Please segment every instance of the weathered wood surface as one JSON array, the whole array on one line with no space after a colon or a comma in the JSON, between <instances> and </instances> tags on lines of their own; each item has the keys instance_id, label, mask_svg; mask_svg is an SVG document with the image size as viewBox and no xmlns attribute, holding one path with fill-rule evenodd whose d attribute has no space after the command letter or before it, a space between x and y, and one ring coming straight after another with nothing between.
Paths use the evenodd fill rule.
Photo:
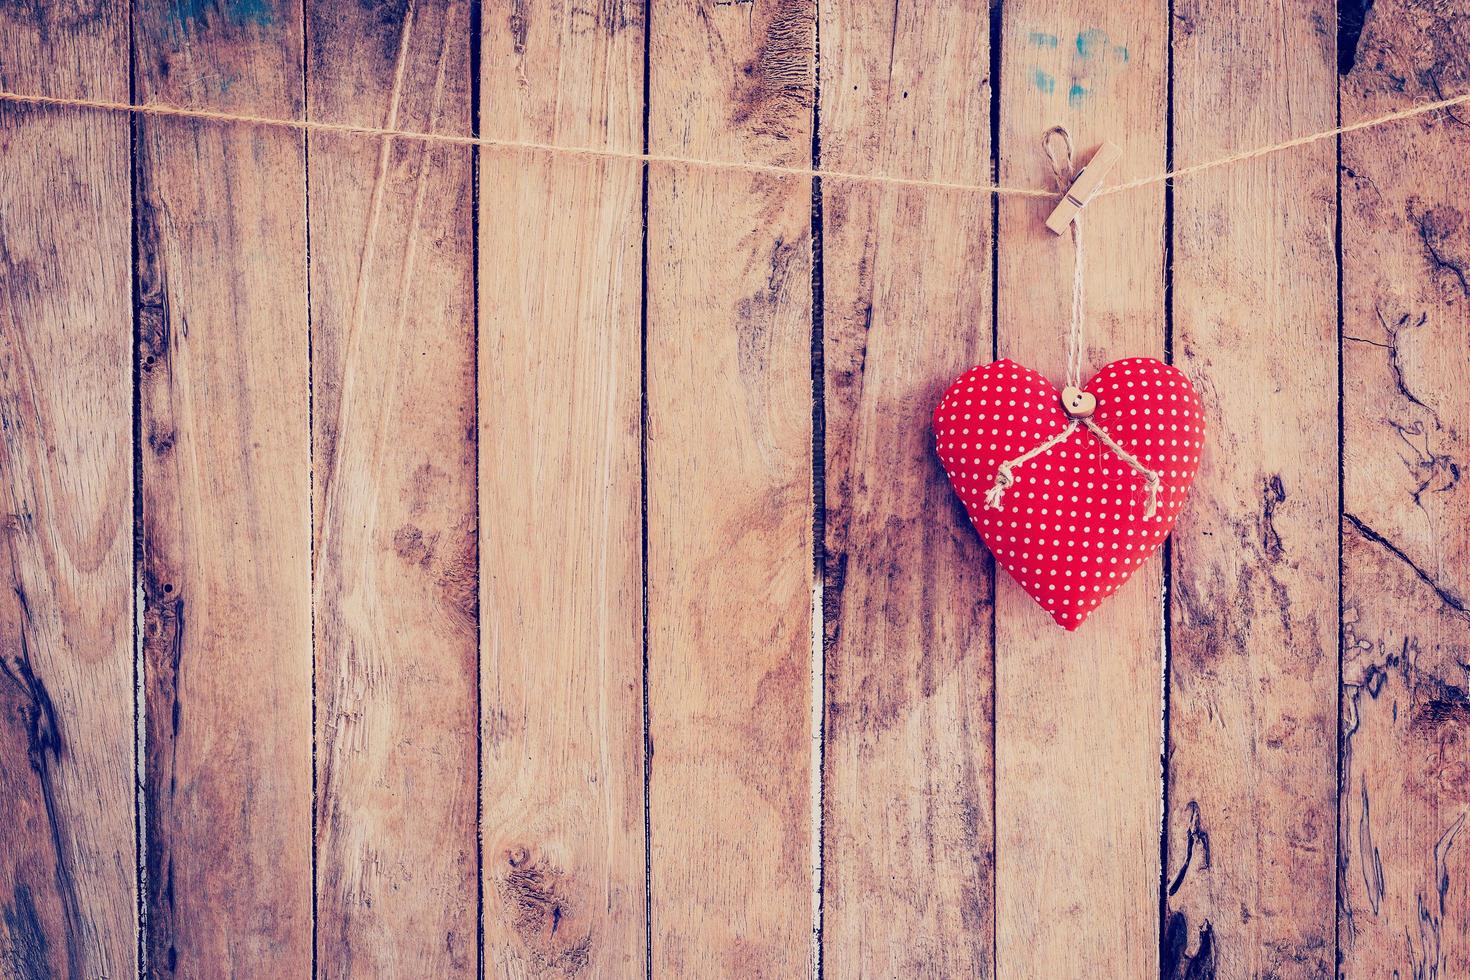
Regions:
<instances>
[{"instance_id":1,"label":"weathered wood surface","mask_svg":"<svg viewBox=\"0 0 1470 980\"><path fill-rule=\"evenodd\" d=\"M1143 976L1156 974L1162 651L1161 557L1155 556L1075 634L1066 634L1009 578L1001 575L996 597L996 888L998 973L1002 976ZM1002 32L999 158L1002 183L1049 187L1053 178L1039 139L1048 126L1064 123L1075 136L1079 158L1103 139L1121 140L1120 179L1163 170L1167 119L1168 9L1162 2L1121 6L1081 19L1067 4L1028 2L1006 4ZM1085 377L1119 357L1165 353L1163 189L1153 187L1094 202L1084 222L1086 325ZM1044 229L1049 202L1002 198L999 208L997 330L998 352L1063 382L1074 248Z\"/></svg>"},{"instance_id":2,"label":"weathered wood surface","mask_svg":"<svg viewBox=\"0 0 1470 980\"><path fill-rule=\"evenodd\" d=\"M132 559L131 291L128 122L122 117L67 115L0 107L0 579L0 973L9 977L134 975L137 950ZM0 77L5 88L124 100L128 98L127 11L104 6L60 28L40 6L0 7Z\"/></svg>"},{"instance_id":3,"label":"weathered wood surface","mask_svg":"<svg viewBox=\"0 0 1470 980\"><path fill-rule=\"evenodd\" d=\"M477 962L476 662L477 588L472 149L321 134L309 137L307 182L310 261L316 739L317 953L320 973L330 976L474 976ZM465 2L414 4L385 11L368 4L310 0L306 10L306 111L310 119L456 133L470 130L469 7Z\"/></svg>"},{"instance_id":4,"label":"weathered wood surface","mask_svg":"<svg viewBox=\"0 0 1470 980\"><path fill-rule=\"evenodd\" d=\"M1193 377L1211 414L1207 456L1172 545L1074 635L1062 637L984 555L930 457L929 409L954 374L999 352L1061 379L1071 250L1041 229L1045 203L921 189L228 125L0 107L0 657L0 976L107 976L148 975L739 976L1457 976L1470 972L1467 757L1470 528L1463 490L1470 243L1458 196L1465 111L1366 132L1331 142L1094 202L1087 211L1089 370L1131 353L1170 356ZM1088 14L1045 0L879 8L858 2L607 4L258 2L114 6L27 5L0 11L0 86L578 146L954 180L1045 186L1041 131L1065 122L1085 152L1105 137L1123 146L1125 179L1322 128L1355 119L1470 89L1470 21L1454 8L1392 0L1361 6L1174 3Z\"/></svg>"},{"instance_id":5,"label":"weathered wood surface","mask_svg":"<svg viewBox=\"0 0 1470 980\"><path fill-rule=\"evenodd\" d=\"M845 181L825 181L821 197L825 541L823 588L826 684L823 898L824 966L829 976L990 976L993 956L990 565L951 493L934 453L928 415L953 377L991 356L991 200L985 195L876 188ZM984 3L960 3L926 12L854 1L822 7L820 153L825 166L952 181L972 180L989 173L990 78L977 85L973 71L989 72L989 10Z\"/></svg>"},{"instance_id":6,"label":"weathered wood surface","mask_svg":"<svg viewBox=\"0 0 1470 980\"><path fill-rule=\"evenodd\" d=\"M138 122L136 181L137 300L142 493L143 711L146 722L143 828L146 838L147 967L154 975L300 976L312 964L312 616L308 324L304 139L297 136L180 119ZM283 1L220 8L158 3L135 9L136 94L140 99L295 118L303 112L302 11L299 3Z\"/></svg>"},{"instance_id":7,"label":"weathered wood surface","mask_svg":"<svg viewBox=\"0 0 1470 980\"><path fill-rule=\"evenodd\" d=\"M638 976L646 967L641 496L641 166L627 161L565 160L530 154L486 152L480 155L480 449L484 941L487 976ZM642 145L643 32L641 7L490 3L483 11L480 121L485 135L635 151Z\"/></svg>"},{"instance_id":8,"label":"weathered wood surface","mask_svg":"<svg viewBox=\"0 0 1470 980\"><path fill-rule=\"evenodd\" d=\"M652 970L659 975L798 976L810 970L813 951L811 685L813 639L812 300L811 182L807 179L718 173L655 164L649 168L647 198L647 519L649 782ZM815 8L811 0L713 6L687 0L655 7L650 25L649 146L655 152L802 166L810 162Z\"/></svg>"},{"instance_id":9,"label":"weathered wood surface","mask_svg":"<svg viewBox=\"0 0 1470 980\"><path fill-rule=\"evenodd\" d=\"M1470 437L1465 415L1470 406L1470 247L1461 200L1470 168L1462 159L1470 116L1458 110L1387 130L1348 135L1342 145L1343 441L1343 648L1338 865L1340 959L1346 976L1456 977L1470 975L1470 744L1470 703L1466 697L1470 651L1470 508L1462 480ZM1348 123L1470 87L1470 16L1463 10L1380 1L1368 18L1342 81L1342 117Z\"/></svg>"},{"instance_id":10,"label":"weathered wood surface","mask_svg":"<svg viewBox=\"0 0 1470 980\"><path fill-rule=\"evenodd\" d=\"M1338 597L1338 450L1334 146L1326 142L1180 182L1173 197L1173 347L1176 361L1193 379L1207 411L1207 446L1191 501L1174 534L1167 782L1164 974L1170 976L1325 976L1334 970L1335 745ZM1291 6L1242 1L1175 5L1174 154L1181 166L1335 125L1334 9L1324 2Z\"/></svg>"}]
</instances>

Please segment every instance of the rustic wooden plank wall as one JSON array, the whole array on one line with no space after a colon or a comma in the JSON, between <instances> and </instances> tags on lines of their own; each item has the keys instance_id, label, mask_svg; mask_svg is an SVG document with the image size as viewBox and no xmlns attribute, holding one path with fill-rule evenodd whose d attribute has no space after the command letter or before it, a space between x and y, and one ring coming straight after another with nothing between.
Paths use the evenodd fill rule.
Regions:
<instances>
[{"instance_id":1,"label":"rustic wooden plank wall","mask_svg":"<svg viewBox=\"0 0 1470 980\"><path fill-rule=\"evenodd\" d=\"M1440 121L1410 123L1401 133L1367 131L1345 137L1341 147L1343 443L1343 666L1338 784L1339 956L1347 976L1470 976L1470 837L1465 836L1470 800L1470 704L1466 700L1470 604L1470 517L1462 476L1470 443L1465 390L1470 377L1470 245L1457 189L1470 171L1461 157L1470 116L1458 110ZM1381 0L1366 24L1341 90L1341 113L1346 123L1470 87L1470 16L1462 10L1434 14L1400 0Z\"/></svg>"},{"instance_id":2,"label":"rustic wooden plank wall","mask_svg":"<svg viewBox=\"0 0 1470 980\"><path fill-rule=\"evenodd\" d=\"M1337 455L1338 433L1334 146L1325 142L1181 183L1174 191L1172 324L1174 359L1200 387L1210 448L1173 541L1172 634L1167 739L1167 960L1203 964L1225 976L1326 975L1334 969L1334 730L1337 713ZM1280 7L1252 0L1186 4L1175 7L1173 148L1176 164L1187 166L1244 145L1260 145L1335 125L1332 8L1326 4L1302 4L1283 20ZM1260 67L1248 74L1230 69L1240 62Z\"/></svg>"},{"instance_id":3,"label":"rustic wooden plank wall","mask_svg":"<svg viewBox=\"0 0 1470 980\"><path fill-rule=\"evenodd\" d=\"M810 698L813 615L812 293L811 182L800 178L737 175L662 167L649 169L646 208L648 668L651 966L662 975L793 976L806 972L812 947ZM648 148L655 152L799 166L810 160L814 42L812 0L710 6L700 0L682 0L649 8Z\"/></svg>"},{"instance_id":4,"label":"rustic wooden plank wall","mask_svg":"<svg viewBox=\"0 0 1470 980\"><path fill-rule=\"evenodd\" d=\"M452 975L474 967L477 947L477 857L476 767L476 548L472 152L469 148L417 145L323 134L310 136L306 146L311 356L315 664L316 946L320 972L331 976ZM311 0L306 5L306 113L312 119L463 134L470 130L469 9L465 2L404 8L401 17L384 20L361 6Z\"/></svg>"},{"instance_id":5,"label":"rustic wooden plank wall","mask_svg":"<svg viewBox=\"0 0 1470 980\"><path fill-rule=\"evenodd\" d=\"M479 153L479 421L480 441L483 974L498 977L578 974L636 977L646 965L646 868L644 726L644 632L641 440L642 168L629 161L569 160L485 151ZM637 151L643 140L644 16L641 7L604 6L596 18L574 4L491 3L483 8L479 53L479 126L487 136Z\"/></svg>"},{"instance_id":6,"label":"rustic wooden plank wall","mask_svg":"<svg viewBox=\"0 0 1470 980\"><path fill-rule=\"evenodd\" d=\"M143 787L148 967L156 974L195 976L219 970L288 974L311 962L313 927L313 713L310 419L304 139L186 120L138 120L135 202L140 423L141 561L146 758ZM303 112L303 27L300 6L282 0L216 13L162 3L134 9L134 89L139 99L202 105L215 110L295 117Z\"/></svg>"},{"instance_id":7,"label":"rustic wooden plank wall","mask_svg":"<svg viewBox=\"0 0 1470 980\"><path fill-rule=\"evenodd\" d=\"M0 549L6 587L0 590L0 768L0 969L18 976L131 976L137 967L136 713L133 614L132 298L130 176L133 161L126 118L81 115L63 119L5 106L0 111ZM129 94L127 11L105 10L65 31L52 30L27 8L0 8L0 75L6 88L124 100Z\"/></svg>"},{"instance_id":8,"label":"rustic wooden plank wall","mask_svg":"<svg viewBox=\"0 0 1470 980\"><path fill-rule=\"evenodd\" d=\"M982 195L871 187L843 181L823 181L819 204L824 491L823 640L825 649L824 966L832 976L989 976L993 949L992 657L992 564L975 553L973 535L933 454L929 415L951 378L992 355L991 292L972 285L991 279L993 203ZM822 6L819 155L824 165L854 172L873 167L901 176L963 182L982 179L990 172L991 20L986 4L965 2L923 11L855 2ZM954 84L982 71L984 84Z\"/></svg>"},{"instance_id":9,"label":"rustic wooden plank wall","mask_svg":"<svg viewBox=\"0 0 1470 980\"><path fill-rule=\"evenodd\" d=\"M926 419L945 383L970 364L1006 355L1060 377L1072 250L1040 229L1045 202L673 164L0 106L0 718L0 976L487 976L1456 976L1469 972L1470 516L1462 480L1470 383L1470 231L1457 200L1467 114L1457 110L1097 201L1087 209L1088 367L1140 352L1173 359L1196 381L1212 427L1203 468L1173 541L1075 635L1060 635L982 552L933 461ZM263 0L221 4L136 1L133 6L27 5L0 10L0 86L15 91L163 101L232 112L947 181L1047 185L1039 136L1053 122L1124 146L1123 177L1138 177L1470 88L1470 14L1405 0L1362 5L1165 2L1085 15L1054 0L883 7L844 0L633 3Z\"/></svg>"}]
</instances>

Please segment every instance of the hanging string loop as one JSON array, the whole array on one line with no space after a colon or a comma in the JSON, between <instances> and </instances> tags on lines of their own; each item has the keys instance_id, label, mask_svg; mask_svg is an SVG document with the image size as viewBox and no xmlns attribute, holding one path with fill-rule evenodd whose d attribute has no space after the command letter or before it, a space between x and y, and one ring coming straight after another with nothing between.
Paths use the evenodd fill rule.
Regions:
<instances>
[{"instance_id":1,"label":"hanging string loop","mask_svg":"<svg viewBox=\"0 0 1470 980\"><path fill-rule=\"evenodd\" d=\"M1070 225L1074 254L1071 299L1071 310L1067 346L1066 385L1072 388L1081 388L1082 350L1084 331L1084 260L1082 230L1083 212L1078 210ZM1075 146L1070 132L1063 126L1057 125L1047 130L1042 136L1042 150L1051 166L1058 193L1065 194L1071 189L1079 171L1075 158ZM1057 142L1061 144L1060 152L1056 147Z\"/></svg>"},{"instance_id":2,"label":"hanging string loop","mask_svg":"<svg viewBox=\"0 0 1470 980\"><path fill-rule=\"evenodd\" d=\"M1016 482L1014 469L1062 444L1081 425L1093 434L1101 444L1142 478L1145 486L1144 517L1151 520L1155 515L1162 481L1159 473L1146 467L1137 457L1127 451L1091 418L1090 416L1074 417L1055 434L1026 453L999 464L992 486L986 493L985 506L991 509L1002 509L1003 493ZM1071 237L1074 249L1070 322L1067 337L1066 392L1080 391L1085 310L1084 293L1084 260L1082 230L1083 211L1078 211L1071 221ZM1064 126L1053 126L1042 135L1042 150L1051 167L1058 192L1064 195L1071 189L1078 173L1072 136Z\"/></svg>"}]
</instances>

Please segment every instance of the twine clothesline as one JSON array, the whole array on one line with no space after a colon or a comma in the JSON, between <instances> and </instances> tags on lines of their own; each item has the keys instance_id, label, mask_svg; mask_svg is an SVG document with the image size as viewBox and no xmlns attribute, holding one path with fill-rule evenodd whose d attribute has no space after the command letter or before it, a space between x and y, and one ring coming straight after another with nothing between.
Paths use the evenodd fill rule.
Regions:
<instances>
[{"instance_id":1,"label":"twine clothesline","mask_svg":"<svg viewBox=\"0 0 1470 980\"><path fill-rule=\"evenodd\" d=\"M904 187L916 187L1007 196L1054 199L1057 192L995 184L980 184L849 171L827 167L798 167L598 147L570 146L535 141L464 135L226 112L160 103L134 103L0 91L0 103L109 112L151 117L168 117L282 129L306 133L328 133L546 153L554 156L624 160L765 175L791 176ZM1415 105L1367 119L1167 171L1109 185L1094 192L1092 198L1121 193L1237 164L1339 136L1470 103L1470 93ZM1145 519L1154 518L1161 477L1128 452L1089 417L1073 417L1060 431L1020 457L1002 463L986 496L986 507L1000 509L1004 491L1016 482L1012 469L1050 450L1082 426L1087 428L1111 453L1146 480ZM1070 392L1080 384L1083 317L1081 211L1074 218L1070 229L1075 247L1071 321L1068 339L1067 379ZM1071 137L1063 127L1053 127L1044 138L1043 146L1062 194L1076 174ZM1065 158L1053 153L1049 140L1058 135L1065 141Z\"/></svg>"},{"instance_id":2,"label":"twine clothesline","mask_svg":"<svg viewBox=\"0 0 1470 980\"><path fill-rule=\"evenodd\" d=\"M767 175L815 178L902 187L916 187L1007 196L1053 199L1056 193L1041 189L858 172L828 167L800 167L598 147L572 146L535 141L433 132L226 112L160 103L137 103L0 91L0 103L120 113L149 117L165 117L283 129L308 133L330 133L545 153L556 156L622 160ZM1361 121L1230 154L1226 156L1106 186L1093 196L1103 197L1199 174L1343 135L1470 103L1470 91L1457 96L1423 103Z\"/></svg>"}]
</instances>

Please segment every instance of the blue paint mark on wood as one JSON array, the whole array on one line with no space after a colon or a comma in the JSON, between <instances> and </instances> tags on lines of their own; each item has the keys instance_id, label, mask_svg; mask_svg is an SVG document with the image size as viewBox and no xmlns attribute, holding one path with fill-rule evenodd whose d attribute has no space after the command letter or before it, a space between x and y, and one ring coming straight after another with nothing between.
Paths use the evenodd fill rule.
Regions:
<instances>
[{"instance_id":1,"label":"blue paint mark on wood","mask_svg":"<svg viewBox=\"0 0 1470 980\"><path fill-rule=\"evenodd\" d=\"M1067 87L1066 95L1069 106L1076 108L1090 97L1099 79L1105 79L1116 64L1128 64L1131 55L1127 44L1114 44L1107 32L1098 28L1089 28L1075 34L1075 61L1062 73L1064 82L1069 77L1075 81ZM1030 70L1032 83L1042 95L1052 95L1057 93L1057 77L1034 65ZM1060 44L1058 35L1043 31L1030 31L1027 36L1030 46L1038 48L1059 48ZM1093 62L1083 66L1077 62Z\"/></svg>"},{"instance_id":2,"label":"blue paint mark on wood","mask_svg":"<svg viewBox=\"0 0 1470 980\"><path fill-rule=\"evenodd\" d=\"M169 18L186 33L202 22L213 12L227 21L239 24L252 24L264 26L274 23L275 15L271 0L172 0L168 12Z\"/></svg>"},{"instance_id":3,"label":"blue paint mark on wood","mask_svg":"<svg viewBox=\"0 0 1470 980\"><path fill-rule=\"evenodd\" d=\"M1109 39L1107 33L1098 29L1091 29L1078 34L1076 40L1076 47L1079 56L1085 59L1091 58L1100 51L1106 51L1109 47Z\"/></svg>"}]
</instances>

